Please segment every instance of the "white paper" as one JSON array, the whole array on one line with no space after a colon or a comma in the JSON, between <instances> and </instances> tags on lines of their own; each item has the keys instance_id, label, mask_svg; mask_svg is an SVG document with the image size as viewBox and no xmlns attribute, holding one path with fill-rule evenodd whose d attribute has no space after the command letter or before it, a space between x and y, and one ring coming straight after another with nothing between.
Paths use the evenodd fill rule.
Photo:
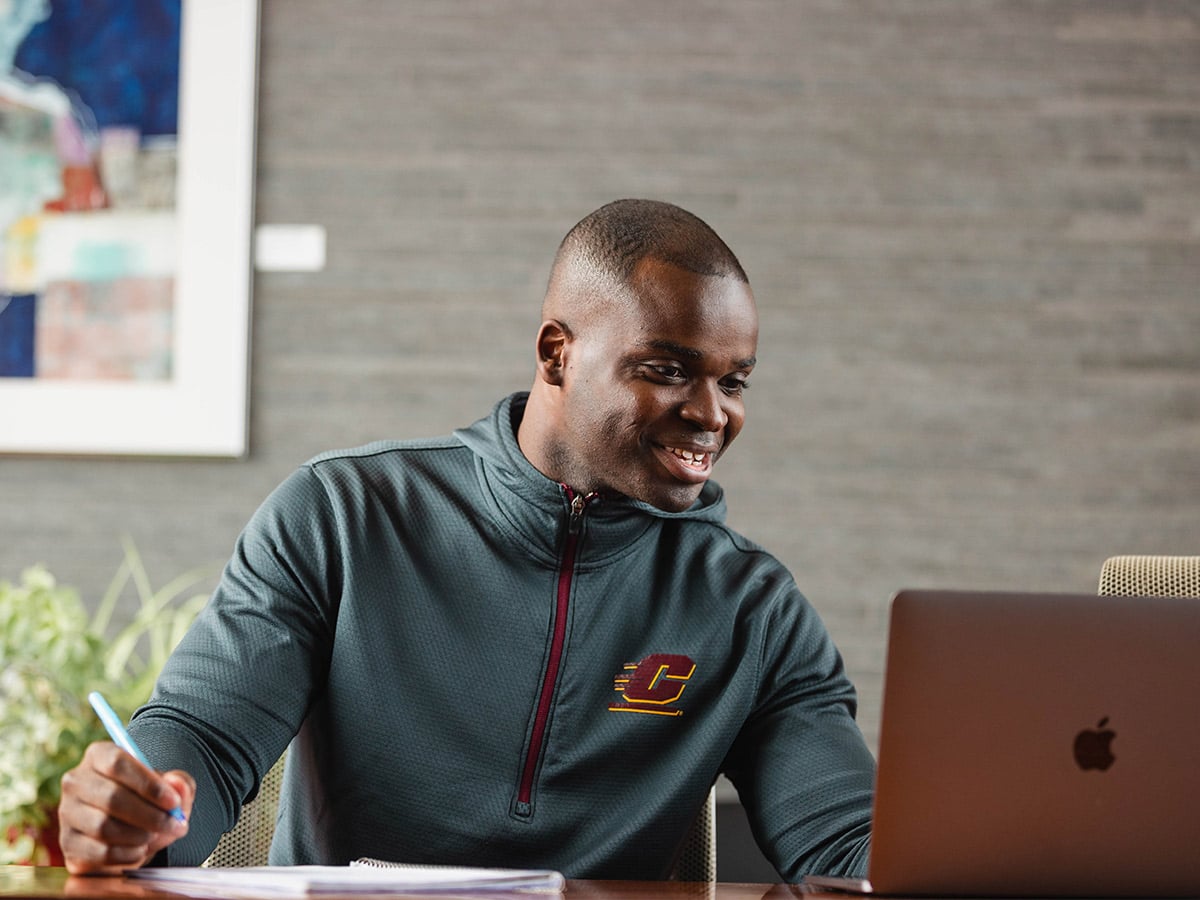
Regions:
<instances>
[{"instance_id":1,"label":"white paper","mask_svg":"<svg viewBox=\"0 0 1200 900\"><path fill-rule=\"evenodd\" d=\"M332 894L451 893L466 891L513 891L560 892L564 884L563 875L550 870L359 864L348 866L298 866L146 868L128 871L128 875L164 889L192 895L254 897L301 896Z\"/></svg>"}]
</instances>

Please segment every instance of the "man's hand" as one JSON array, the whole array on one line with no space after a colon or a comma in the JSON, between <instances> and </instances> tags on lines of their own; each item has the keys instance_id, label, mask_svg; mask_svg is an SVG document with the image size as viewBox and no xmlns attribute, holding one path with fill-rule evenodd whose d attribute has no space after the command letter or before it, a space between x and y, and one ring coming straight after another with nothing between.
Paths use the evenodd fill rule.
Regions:
<instances>
[{"instance_id":1,"label":"man's hand","mask_svg":"<svg viewBox=\"0 0 1200 900\"><path fill-rule=\"evenodd\" d=\"M160 850L187 833L187 824L172 817L169 812L179 805L186 816L190 816L196 788L194 779L184 771L154 772L110 742L95 742L88 747L79 765L64 774L61 781L62 797L59 808L59 835L67 869L72 874L113 874L145 864Z\"/></svg>"}]
</instances>

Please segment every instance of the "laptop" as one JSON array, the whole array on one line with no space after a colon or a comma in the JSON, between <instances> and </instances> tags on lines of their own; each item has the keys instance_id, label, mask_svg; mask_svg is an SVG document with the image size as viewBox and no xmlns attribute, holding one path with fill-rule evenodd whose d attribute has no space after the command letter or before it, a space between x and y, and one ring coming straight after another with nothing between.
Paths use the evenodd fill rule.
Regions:
<instances>
[{"instance_id":1,"label":"laptop","mask_svg":"<svg viewBox=\"0 0 1200 900\"><path fill-rule=\"evenodd\" d=\"M892 598L869 872L867 879L805 878L805 885L887 895L1047 897L1200 897L1200 600L1055 594L904 590Z\"/></svg>"}]
</instances>

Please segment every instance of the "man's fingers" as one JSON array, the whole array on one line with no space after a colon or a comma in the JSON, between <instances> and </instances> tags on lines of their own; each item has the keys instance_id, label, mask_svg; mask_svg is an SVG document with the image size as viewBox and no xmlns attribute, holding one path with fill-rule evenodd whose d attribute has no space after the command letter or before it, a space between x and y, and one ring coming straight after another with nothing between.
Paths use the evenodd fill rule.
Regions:
<instances>
[{"instance_id":1,"label":"man's fingers","mask_svg":"<svg viewBox=\"0 0 1200 900\"><path fill-rule=\"evenodd\" d=\"M64 799L60 813L60 830L65 827L73 831L114 846L143 846L149 843L156 830L130 824L109 809L78 800L69 800Z\"/></svg>"},{"instance_id":2,"label":"man's fingers","mask_svg":"<svg viewBox=\"0 0 1200 900\"><path fill-rule=\"evenodd\" d=\"M91 769L101 777L88 785L92 791L86 797L94 797L96 805L111 812L124 821L152 831L160 831L163 826L162 817L181 805L183 799L177 786L185 784L181 778L169 779L149 768L113 744L99 742L88 746L81 769Z\"/></svg>"},{"instance_id":3,"label":"man's fingers","mask_svg":"<svg viewBox=\"0 0 1200 900\"><path fill-rule=\"evenodd\" d=\"M59 814L59 837L67 869L73 874L115 873L125 868L141 866L151 855L149 843L153 835L145 829L136 827L114 818L104 810L80 799L65 783ZM77 785L82 778L76 771L71 780Z\"/></svg>"},{"instance_id":4,"label":"man's fingers","mask_svg":"<svg viewBox=\"0 0 1200 900\"><path fill-rule=\"evenodd\" d=\"M182 809L186 817L190 819L191 811L194 802L196 789L196 782L190 774L181 770L173 770L162 773L163 780L176 792L180 799L179 805Z\"/></svg>"},{"instance_id":5,"label":"man's fingers","mask_svg":"<svg viewBox=\"0 0 1200 900\"><path fill-rule=\"evenodd\" d=\"M139 867L151 859L152 853L148 845L126 846L114 846L73 831L61 834L60 839L68 872L73 875L92 874L118 874L126 869Z\"/></svg>"},{"instance_id":6,"label":"man's fingers","mask_svg":"<svg viewBox=\"0 0 1200 900\"><path fill-rule=\"evenodd\" d=\"M64 834L75 833L124 845L146 844L154 831L153 815L145 815L148 804L122 786L93 769L81 765L65 773L62 778L62 797L59 808L59 826ZM136 820L131 821L121 812L130 806L129 796L134 798L133 807L141 809L143 819L151 818L150 824L138 824Z\"/></svg>"},{"instance_id":7,"label":"man's fingers","mask_svg":"<svg viewBox=\"0 0 1200 900\"><path fill-rule=\"evenodd\" d=\"M187 832L187 825L170 816L170 810L179 805L189 813L195 790L194 780L186 773L176 772L161 776L112 744L100 741L88 747L80 764L63 775L59 814L60 840L68 870L73 874L114 872L144 864L159 850Z\"/></svg>"}]
</instances>

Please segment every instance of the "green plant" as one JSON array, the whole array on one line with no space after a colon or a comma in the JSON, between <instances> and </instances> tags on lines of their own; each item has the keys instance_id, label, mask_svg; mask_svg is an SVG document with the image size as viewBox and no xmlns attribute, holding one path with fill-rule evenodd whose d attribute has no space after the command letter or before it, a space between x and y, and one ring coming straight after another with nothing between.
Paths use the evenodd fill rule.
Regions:
<instances>
[{"instance_id":1,"label":"green plant","mask_svg":"<svg viewBox=\"0 0 1200 900\"><path fill-rule=\"evenodd\" d=\"M101 689L119 714L125 719L148 698L160 668L207 599L207 593L188 593L215 574L211 567L186 572L156 590L152 586L136 547L126 538L123 561L91 617L75 589L62 585L40 564L23 571L19 584L0 581L0 778L0 863L39 861L34 835L50 821L59 799L61 774L77 763L88 743L107 738L85 698L89 690ZM126 626L114 628L113 617L119 602L131 589L137 597L138 608Z\"/></svg>"}]
</instances>

